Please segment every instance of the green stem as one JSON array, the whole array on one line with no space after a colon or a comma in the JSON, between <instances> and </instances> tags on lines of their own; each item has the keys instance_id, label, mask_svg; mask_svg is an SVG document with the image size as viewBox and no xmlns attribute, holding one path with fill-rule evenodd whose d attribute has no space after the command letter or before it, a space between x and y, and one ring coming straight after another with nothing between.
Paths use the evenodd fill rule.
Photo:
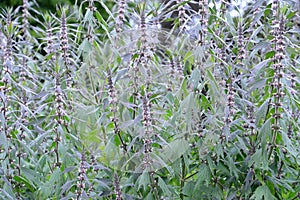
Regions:
<instances>
[{"instance_id":1,"label":"green stem","mask_svg":"<svg viewBox=\"0 0 300 200\"><path fill-rule=\"evenodd\" d=\"M181 175L180 190L180 199L183 200L184 198L183 189L185 182L186 171L185 168L186 168L183 155L181 157L181 162L182 168Z\"/></svg>"}]
</instances>

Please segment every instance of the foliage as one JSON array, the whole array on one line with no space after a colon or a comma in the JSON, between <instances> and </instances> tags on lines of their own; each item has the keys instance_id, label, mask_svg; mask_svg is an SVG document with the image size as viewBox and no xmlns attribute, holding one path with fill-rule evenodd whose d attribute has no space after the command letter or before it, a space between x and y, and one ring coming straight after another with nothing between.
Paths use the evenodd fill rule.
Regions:
<instances>
[{"instance_id":1,"label":"foliage","mask_svg":"<svg viewBox=\"0 0 300 200\"><path fill-rule=\"evenodd\" d=\"M73 0L64 0L66 1L60 0L52 0L46 1L40 0L37 0L33 1L29 1L30 3L34 2L38 3L39 7L39 10L50 10L55 11L56 5L59 4L73 4L76 2ZM0 7L4 7L7 6L12 7L16 7L22 4L23 1L21 0L2 0L0 3Z\"/></svg>"},{"instance_id":2,"label":"foliage","mask_svg":"<svg viewBox=\"0 0 300 200\"><path fill-rule=\"evenodd\" d=\"M236 7L225 1L218 3L214 1L170 1L163 3L156 1L109 1L87 0L72 6L58 6L55 13L42 11L34 2L24 0L19 7L2 9L0 21L0 66L1 70L0 93L1 118L0 147L0 199L9 199L206 199L300 199L300 147L299 138L300 110L299 47L300 43L299 4L295 1L259 0L243 9ZM161 23L173 21L171 29L163 29Z\"/></svg>"}]
</instances>

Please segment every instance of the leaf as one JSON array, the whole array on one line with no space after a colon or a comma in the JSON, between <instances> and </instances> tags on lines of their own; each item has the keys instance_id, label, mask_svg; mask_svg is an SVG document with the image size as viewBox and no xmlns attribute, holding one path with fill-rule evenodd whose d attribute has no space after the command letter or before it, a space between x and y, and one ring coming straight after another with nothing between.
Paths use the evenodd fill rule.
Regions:
<instances>
[{"instance_id":1,"label":"leaf","mask_svg":"<svg viewBox=\"0 0 300 200\"><path fill-rule=\"evenodd\" d=\"M263 125L260 130L259 133L259 137L262 142L266 142L266 139L269 137L270 138L272 134L271 126L271 122L269 121L272 119L268 119Z\"/></svg>"},{"instance_id":2,"label":"leaf","mask_svg":"<svg viewBox=\"0 0 300 200\"><path fill-rule=\"evenodd\" d=\"M253 195L252 195L250 199L257 200L271 200L276 199L271 193L269 189L266 185L265 185L258 187L255 191Z\"/></svg>"},{"instance_id":3,"label":"leaf","mask_svg":"<svg viewBox=\"0 0 300 200\"><path fill-rule=\"evenodd\" d=\"M261 120L266 118L267 113L269 105L269 99L266 99L264 103L258 108L255 114L256 119L256 123L257 125L260 121Z\"/></svg>"},{"instance_id":4,"label":"leaf","mask_svg":"<svg viewBox=\"0 0 300 200\"><path fill-rule=\"evenodd\" d=\"M211 29L208 27L207 27L209 32L216 38L216 40L221 42L225 47L227 46L225 41L220 37Z\"/></svg>"},{"instance_id":5,"label":"leaf","mask_svg":"<svg viewBox=\"0 0 300 200\"><path fill-rule=\"evenodd\" d=\"M73 186L75 181L73 179L72 181L68 181L63 185L61 189L62 189L61 193L65 193L67 191Z\"/></svg>"},{"instance_id":6,"label":"leaf","mask_svg":"<svg viewBox=\"0 0 300 200\"><path fill-rule=\"evenodd\" d=\"M145 171L144 171L139 178L138 183L138 189L137 187L138 191L142 186L143 188L146 192L147 187L151 184L149 172Z\"/></svg>"},{"instance_id":7,"label":"leaf","mask_svg":"<svg viewBox=\"0 0 300 200\"><path fill-rule=\"evenodd\" d=\"M193 194L196 194L199 189L201 188L204 183L205 182L209 182L211 178L211 173L208 166L204 164L202 164L199 168L199 170L196 183L193 191Z\"/></svg>"},{"instance_id":8,"label":"leaf","mask_svg":"<svg viewBox=\"0 0 300 200\"><path fill-rule=\"evenodd\" d=\"M109 31L108 25L104 19L103 18L101 14L97 11L95 13L96 17L100 23L101 27L103 28L106 33L106 36L108 36L111 42L112 41L114 40L111 38L111 35Z\"/></svg>"},{"instance_id":9,"label":"leaf","mask_svg":"<svg viewBox=\"0 0 300 200\"><path fill-rule=\"evenodd\" d=\"M230 174L235 176L237 180L239 178L238 171L239 171L235 164L235 163L231 156L227 156L227 160L226 162L228 163L226 163L229 168L230 172Z\"/></svg>"},{"instance_id":10,"label":"leaf","mask_svg":"<svg viewBox=\"0 0 300 200\"><path fill-rule=\"evenodd\" d=\"M80 52L87 53L92 51L92 47L90 42L86 39L85 38L79 47L78 50ZM85 53L84 55L86 55Z\"/></svg>"},{"instance_id":11,"label":"leaf","mask_svg":"<svg viewBox=\"0 0 300 200\"><path fill-rule=\"evenodd\" d=\"M24 175L26 178L27 179L32 183L36 185L40 185L39 186L42 184L40 180L44 178L45 177L43 177L35 170L30 169L23 167L21 167L21 170ZM47 158L47 154L46 154L44 155L43 155L45 159Z\"/></svg>"},{"instance_id":12,"label":"leaf","mask_svg":"<svg viewBox=\"0 0 300 200\"><path fill-rule=\"evenodd\" d=\"M119 80L128 72L128 68L122 68L124 69L119 69L117 72L116 77L114 79L114 83L115 83Z\"/></svg>"},{"instance_id":13,"label":"leaf","mask_svg":"<svg viewBox=\"0 0 300 200\"><path fill-rule=\"evenodd\" d=\"M20 176L15 175L13 178L16 182L21 183L22 183L32 192L33 192L37 189L35 187L27 178Z\"/></svg>"},{"instance_id":14,"label":"leaf","mask_svg":"<svg viewBox=\"0 0 300 200\"><path fill-rule=\"evenodd\" d=\"M187 182L184 186L183 190L183 194L187 197L191 199L191 198L195 198L195 195L199 195L199 191L198 194L196 194L194 193L195 187L195 183L190 181L191 182Z\"/></svg>"},{"instance_id":15,"label":"leaf","mask_svg":"<svg viewBox=\"0 0 300 200\"><path fill-rule=\"evenodd\" d=\"M253 58L254 56L259 50L267 48L270 46L270 43L269 43L265 41L263 41L259 42L256 46L255 45L251 52L249 56L249 58Z\"/></svg>"},{"instance_id":16,"label":"leaf","mask_svg":"<svg viewBox=\"0 0 300 200\"><path fill-rule=\"evenodd\" d=\"M271 59L268 59L264 60L258 64L254 66L252 70L251 69L251 74L255 75L253 76L257 75L258 72L267 65L270 60Z\"/></svg>"},{"instance_id":17,"label":"leaf","mask_svg":"<svg viewBox=\"0 0 300 200\"><path fill-rule=\"evenodd\" d=\"M187 141L183 139L178 139L171 142L163 148L159 155L162 159L163 160L167 163L172 163L176 160L182 155L189 149L189 145ZM178 148L179 147L181 148Z\"/></svg>"},{"instance_id":18,"label":"leaf","mask_svg":"<svg viewBox=\"0 0 300 200\"><path fill-rule=\"evenodd\" d=\"M185 117L186 123L190 131L193 122L192 118L193 113L193 109L195 109L196 105L194 95L194 93L190 93L181 103L180 109L183 110L185 110L186 114L185 112Z\"/></svg>"},{"instance_id":19,"label":"leaf","mask_svg":"<svg viewBox=\"0 0 300 200\"><path fill-rule=\"evenodd\" d=\"M83 20L85 22L90 22L92 20L93 16L93 13L89 10L91 9L87 9L87 11Z\"/></svg>"},{"instance_id":20,"label":"leaf","mask_svg":"<svg viewBox=\"0 0 300 200\"><path fill-rule=\"evenodd\" d=\"M50 180L43 185L41 187L42 196L44 197L48 197L50 195L54 192L53 187L57 185L57 182L60 178L61 174L60 169L56 168L50 176L49 179Z\"/></svg>"},{"instance_id":21,"label":"leaf","mask_svg":"<svg viewBox=\"0 0 300 200\"><path fill-rule=\"evenodd\" d=\"M268 170L269 166L268 167L267 151L265 150L260 149L258 150L252 155L250 160L248 164L249 167L254 164L254 167L262 170Z\"/></svg>"},{"instance_id":22,"label":"leaf","mask_svg":"<svg viewBox=\"0 0 300 200\"><path fill-rule=\"evenodd\" d=\"M271 51L267 53L266 52L265 59L268 59L274 57L275 53L274 51Z\"/></svg>"},{"instance_id":23,"label":"leaf","mask_svg":"<svg viewBox=\"0 0 300 200\"><path fill-rule=\"evenodd\" d=\"M162 190L165 195L170 196L172 195L172 193L169 188L167 184L165 182L161 177L158 177L158 185Z\"/></svg>"},{"instance_id":24,"label":"leaf","mask_svg":"<svg viewBox=\"0 0 300 200\"><path fill-rule=\"evenodd\" d=\"M210 95L212 99L210 100L213 102L215 101L221 104L221 105L225 103L225 101L223 97L222 96L222 92L220 90L219 84L217 82L214 76L210 70L207 70L207 76L209 80L209 85L208 83Z\"/></svg>"},{"instance_id":25,"label":"leaf","mask_svg":"<svg viewBox=\"0 0 300 200\"><path fill-rule=\"evenodd\" d=\"M190 81L195 89L196 88L197 88L200 82L201 78L201 74L199 70L200 69L194 69L192 72L191 76Z\"/></svg>"},{"instance_id":26,"label":"leaf","mask_svg":"<svg viewBox=\"0 0 300 200\"><path fill-rule=\"evenodd\" d=\"M6 182L5 184L0 187L2 187L4 188L0 188L0 190L4 195L7 199L14 200L16 199L16 197L11 186L12 185L8 185Z\"/></svg>"}]
</instances>

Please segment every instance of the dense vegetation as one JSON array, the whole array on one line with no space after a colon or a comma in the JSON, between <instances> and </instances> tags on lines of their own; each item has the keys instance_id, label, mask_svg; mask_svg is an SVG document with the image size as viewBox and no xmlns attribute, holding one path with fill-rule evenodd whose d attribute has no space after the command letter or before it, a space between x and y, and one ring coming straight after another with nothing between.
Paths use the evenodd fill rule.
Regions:
<instances>
[{"instance_id":1,"label":"dense vegetation","mask_svg":"<svg viewBox=\"0 0 300 200\"><path fill-rule=\"evenodd\" d=\"M55 13L41 9L33 1L23 0L21 5L10 8L1 8L0 29L0 67L1 71L0 92L0 199L171 199L229 199L284 199L291 200L300 198L300 134L299 130L300 86L300 51L300 5L297 1L259 0L243 8L231 4L227 1L170 1L163 3L156 1L121 0L117 1L92 0L78 1L76 5L57 6ZM163 29L161 24L171 22L171 29Z\"/></svg>"}]
</instances>

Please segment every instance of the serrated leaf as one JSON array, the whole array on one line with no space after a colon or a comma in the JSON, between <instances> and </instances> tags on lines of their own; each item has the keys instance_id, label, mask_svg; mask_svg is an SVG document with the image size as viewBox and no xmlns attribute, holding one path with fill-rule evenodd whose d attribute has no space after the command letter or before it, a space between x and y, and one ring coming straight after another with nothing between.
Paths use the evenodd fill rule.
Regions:
<instances>
[{"instance_id":1,"label":"serrated leaf","mask_svg":"<svg viewBox=\"0 0 300 200\"><path fill-rule=\"evenodd\" d=\"M145 171L144 171L139 178L138 185L138 189L137 187L138 191L142 186L145 191L150 184L151 184L149 172Z\"/></svg>"},{"instance_id":2,"label":"serrated leaf","mask_svg":"<svg viewBox=\"0 0 300 200\"><path fill-rule=\"evenodd\" d=\"M168 187L168 186L165 182L161 177L158 177L158 185L162 190L164 194L164 195L171 196L172 193Z\"/></svg>"},{"instance_id":3,"label":"serrated leaf","mask_svg":"<svg viewBox=\"0 0 300 200\"><path fill-rule=\"evenodd\" d=\"M271 200L276 199L271 193L269 189L266 185L265 185L258 187L255 191L253 195L252 195L250 199L257 200Z\"/></svg>"},{"instance_id":4,"label":"serrated leaf","mask_svg":"<svg viewBox=\"0 0 300 200\"><path fill-rule=\"evenodd\" d=\"M193 194L196 194L199 189L200 188L201 188L204 183L205 182L209 182L209 181L211 178L211 173L208 166L204 164L202 164L199 169L199 170L196 183L193 191Z\"/></svg>"},{"instance_id":5,"label":"serrated leaf","mask_svg":"<svg viewBox=\"0 0 300 200\"><path fill-rule=\"evenodd\" d=\"M160 154L160 156L164 162L168 163L172 163L176 160L188 150L189 146L188 142L186 140L182 139L178 139L171 142L163 148ZM181 148L178 148L179 147Z\"/></svg>"}]
</instances>

